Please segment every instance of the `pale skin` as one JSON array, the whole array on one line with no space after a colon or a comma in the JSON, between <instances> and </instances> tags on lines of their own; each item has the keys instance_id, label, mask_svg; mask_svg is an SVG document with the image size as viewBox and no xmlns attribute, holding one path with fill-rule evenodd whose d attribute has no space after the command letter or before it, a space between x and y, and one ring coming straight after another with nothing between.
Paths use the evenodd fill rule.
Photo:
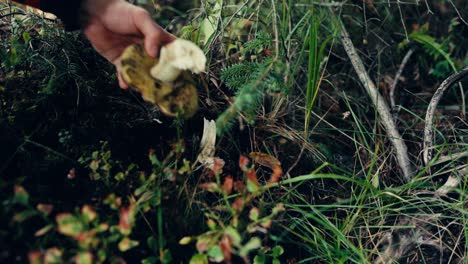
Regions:
<instances>
[{"instance_id":1,"label":"pale skin","mask_svg":"<svg viewBox=\"0 0 468 264\"><path fill-rule=\"evenodd\" d=\"M163 29L153 20L148 12L144 9L133 5L123 0L88 0L85 4L85 9L89 16L89 21L83 30L85 34L97 52L116 66L119 85L122 89L127 89L128 85L123 80L119 70L120 57L125 48L131 44L143 41L147 53L151 56L157 58L160 47L172 41L176 38Z\"/></svg>"}]
</instances>

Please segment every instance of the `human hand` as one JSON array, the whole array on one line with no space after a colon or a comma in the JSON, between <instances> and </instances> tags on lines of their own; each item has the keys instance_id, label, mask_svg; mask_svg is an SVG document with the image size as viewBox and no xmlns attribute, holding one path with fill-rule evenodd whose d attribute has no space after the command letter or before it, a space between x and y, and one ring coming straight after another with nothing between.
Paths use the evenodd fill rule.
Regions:
<instances>
[{"instance_id":1,"label":"human hand","mask_svg":"<svg viewBox=\"0 0 468 264\"><path fill-rule=\"evenodd\" d=\"M133 5L123 0L88 0L85 7L89 17L88 23L84 29L85 34L97 52L115 65L119 82L119 86L124 89L128 89L128 85L123 79L119 71L120 57L125 48L132 44L143 41L147 53L151 56L157 58L160 47L174 40L174 36L167 32L154 22L149 13L144 9Z\"/></svg>"}]
</instances>

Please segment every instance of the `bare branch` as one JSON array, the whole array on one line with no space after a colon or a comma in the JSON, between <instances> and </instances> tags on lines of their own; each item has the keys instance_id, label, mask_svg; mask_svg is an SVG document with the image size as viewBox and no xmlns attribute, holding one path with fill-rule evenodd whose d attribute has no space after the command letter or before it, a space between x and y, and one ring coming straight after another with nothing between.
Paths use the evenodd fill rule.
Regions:
<instances>
[{"instance_id":1,"label":"bare branch","mask_svg":"<svg viewBox=\"0 0 468 264\"><path fill-rule=\"evenodd\" d=\"M341 20L340 19L342 43L360 79L362 84L365 88L377 110L380 117L380 121L383 125L389 138L393 145L398 163L403 173L404 178L407 182L411 181L413 174L413 169L411 163L410 163L406 145L399 133L393 120L388 106L384 99L378 91L373 81L372 81L365 68L362 61L357 53L348 33Z\"/></svg>"},{"instance_id":2,"label":"bare branch","mask_svg":"<svg viewBox=\"0 0 468 264\"><path fill-rule=\"evenodd\" d=\"M390 89L390 95L389 93L390 98L391 108L395 116L396 111L397 113L395 98L395 90L399 80L402 74L405 67L415 50L414 49L410 49L406 54L402 61L393 81L392 85Z\"/></svg>"},{"instance_id":3,"label":"bare branch","mask_svg":"<svg viewBox=\"0 0 468 264\"><path fill-rule=\"evenodd\" d=\"M424 136L423 147L423 160L426 165L428 165L432 159L432 151L433 129L433 120L436 108L445 91L452 85L457 82L458 82L466 76L468 75L468 68L466 68L461 71L452 75L445 80L441 84L434 94L430 102L426 113L425 122Z\"/></svg>"}]
</instances>

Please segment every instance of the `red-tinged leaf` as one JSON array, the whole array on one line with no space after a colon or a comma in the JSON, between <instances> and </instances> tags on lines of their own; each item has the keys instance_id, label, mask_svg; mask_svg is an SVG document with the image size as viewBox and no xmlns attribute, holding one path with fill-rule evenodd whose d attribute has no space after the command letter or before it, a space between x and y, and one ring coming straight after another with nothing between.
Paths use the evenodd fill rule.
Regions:
<instances>
[{"instance_id":1,"label":"red-tinged leaf","mask_svg":"<svg viewBox=\"0 0 468 264\"><path fill-rule=\"evenodd\" d=\"M22 205L27 205L29 201L29 195L27 191L23 187L19 185L15 185L14 188L14 201Z\"/></svg>"},{"instance_id":2,"label":"red-tinged leaf","mask_svg":"<svg viewBox=\"0 0 468 264\"><path fill-rule=\"evenodd\" d=\"M273 174L271 176L269 180L269 183L274 183L278 182L282 175L283 175L283 171L281 167L273 167L272 170L273 170Z\"/></svg>"},{"instance_id":3,"label":"red-tinged leaf","mask_svg":"<svg viewBox=\"0 0 468 264\"><path fill-rule=\"evenodd\" d=\"M85 219L88 223L94 221L96 219L97 215L96 211L89 206L90 205L84 205L81 210L81 214L83 215Z\"/></svg>"},{"instance_id":4,"label":"red-tinged leaf","mask_svg":"<svg viewBox=\"0 0 468 264\"><path fill-rule=\"evenodd\" d=\"M96 230L91 230L93 231L83 232L79 234L80 235L75 236L75 240L77 240L79 244L82 248L89 248L96 240L95 236L96 232Z\"/></svg>"},{"instance_id":5,"label":"red-tinged leaf","mask_svg":"<svg viewBox=\"0 0 468 264\"><path fill-rule=\"evenodd\" d=\"M127 237L126 237L120 241L118 245L119 250L123 252L125 252L137 246L138 246L139 242L137 241L131 240Z\"/></svg>"},{"instance_id":6,"label":"red-tinged leaf","mask_svg":"<svg viewBox=\"0 0 468 264\"><path fill-rule=\"evenodd\" d=\"M267 229L269 229L271 227L272 223L272 219L265 219L267 220L263 220L260 224L261 226Z\"/></svg>"},{"instance_id":7,"label":"red-tinged leaf","mask_svg":"<svg viewBox=\"0 0 468 264\"><path fill-rule=\"evenodd\" d=\"M121 207L120 210L120 214L119 229L121 233L125 235L129 235L131 232L134 221L134 211L135 207L133 203L132 205L131 205L127 207Z\"/></svg>"},{"instance_id":8,"label":"red-tinged leaf","mask_svg":"<svg viewBox=\"0 0 468 264\"><path fill-rule=\"evenodd\" d=\"M234 190L240 193L243 193L246 187L245 183L243 181L239 180L237 180L234 184Z\"/></svg>"},{"instance_id":9,"label":"red-tinged leaf","mask_svg":"<svg viewBox=\"0 0 468 264\"><path fill-rule=\"evenodd\" d=\"M199 253L203 253L207 251L212 243L213 237L212 237L208 235L203 235L197 238L196 247Z\"/></svg>"},{"instance_id":10,"label":"red-tinged leaf","mask_svg":"<svg viewBox=\"0 0 468 264\"><path fill-rule=\"evenodd\" d=\"M63 214L58 214L56 217L56 221L58 225L58 232L65 235L73 237L77 236L84 231L84 226L80 219L68 213L61 213Z\"/></svg>"},{"instance_id":11,"label":"red-tinged leaf","mask_svg":"<svg viewBox=\"0 0 468 264\"><path fill-rule=\"evenodd\" d=\"M105 223L101 223L96 229L96 232L104 232L108 230L109 228L109 224Z\"/></svg>"},{"instance_id":12,"label":"red-tinged leaf","mask_svg":"<svg viewBox=\"0 0 468 264\"><path fill-rule=\"evenodd\" d=\"M232 193L232 191L234 183L233 178L231 176L227 176L229 177L226 177L222 187L222 190L228 195Z\"/></svg>"},{"instance_id":13,"label":"red-tinged leaf","mask_svg":"<svg viewBox=\"0 0 468 264\"><path fill-rule=\"evenodd\" d=\"M258 178L257 177L256 172L254 169L250 169L250 170L246 172L247 182L247 188L249 191L250 192L255 192L258 190L259 186Z\"/></svg>"},{"instance_id":14,"label":"red-tinged leaf","mask_svg":"<svg viewBox=\"0 0 468 264\"><path fill-rule=\"evenodd\" d=\"M67 173L67 178L70 180L72 180L76 178L76 172L75 168L71 168L69 171L68 175Z\"/></svg>"},{"instance_id":15,"label":"red-tinged leaf","mask_svg":"<svg viewBox=\"0 0 468 264\"><path fill-rule=\"evenodd\" d=\"M232 245L230 237L228 235L224 235L219 243L219 245L220 247L224 256L225 263L231 263L232 259Z\"/></svg>"},{"instance_id":16,"label":"red-tinged leaf","mask_svg":"<svg viewBox=\"0 0 468 264\"><path fill-rule=\"evenodd\" d=\"M281 162L276 158L272 156L265 153L257 152L251 152L249 155L249 157L253 159L254 162L259 164L263 166L269 167L276 166L281 166Z\"/></svg>"},{"instance_id":17,"label":"red-tinged leaf","mask_svg":"<svg viewBox=\"0 0 468 264\"><path fill-rule=\"evenodd\" d=\"M266 167L270 168L273 172L269 180L269 183L274 183L278 182L283 173L282 167L281 166L281 162L276 158L270 155L264 153L258 152L250 152L249 157L253 159L254 162Z\"/></svg>"},{"instance_id":18,"label":"red-tinged leaf","mask_svg":"<svg viewBox=\"0 0 468 264\"><path fill-rule=\"evenodd\" d=\"M237 197L231 206L232 206L233 209L237 212L241 212L243 209L244 203L244 199L240 197Z\"/></svg>"},{"instance_id":19,"label":"red-tinged leaf","mask_svg":"<svg viewBox=\"0 0 468 264\"><path fill-rule=\"evenodd\" d=\"M247 172L249 170L248 167L248 166L250 162L248 158L242 155L240 155L239 162L239 166L243 172Z\"/></svg>"},{"instance_id":20,"label":"red-tinged leaf","mask_svg":"<svg viewBox=\"0 0 468 264\"><path fill-rule=\"evenodd\" d=\"M57 248L48 248L44 255L44 264L54 264L63 263L62 258L63 253Z\"/></svg>"},{"instance_id":21,"label":"red-tinged leaf","mask_svg":"<svg viewBox=\"0 0 468 264\"><path fill-rule=\"evenodd\" d=\"M257 179L256 171L253 169L251 169L247 171L246 174L247 179L251 181L257 186L259 186L258 177Z\"/></svg>"},{"instance_id":22,"label":"red-tinged leaf","mask_svg":"<svg viewBox=\"0 0 468 264\"><path fill-rule=\"evenodd\" d=\"M41 264L43 263L42 258L42 253L39 251L30 251L28 254L28 259L30 264Z\"/></svg>"},{"instance_id":23,"label":"red-tinged leaf","mask_svg":"<svg viewBox=\"0 0 468 264\"><path fill-rule=\"evenodd\" d=\"M225 164L224 160L223 160L219 158L214 158L214 162L213 165L212 170L215 175L220 175L222 173L222 169L223 169Z\"/></svg>"},{"instance_id":24,"label":"red-tinged leaf","mask_svg":"<svg viewBox=\"0 0 468 264\"><path fill-rule=\"evenodd\" d=\"M199 185L200 188L212 193L218 192L219 190L219 189L218 185L214 182L207 182L209 183L204 183Z\"/></svg>"},{"instance_id":25,"label":"red-tinged leaf","mask_svg":"<svg viewBox=\"0 0 468 264\"><path fill-rule=\"evenodd\" d=\"M45 215L49 215L53 210L54 206L50 204L38 204L36 207L37 210L41 212Z\"/></svg>"}]
</instances>

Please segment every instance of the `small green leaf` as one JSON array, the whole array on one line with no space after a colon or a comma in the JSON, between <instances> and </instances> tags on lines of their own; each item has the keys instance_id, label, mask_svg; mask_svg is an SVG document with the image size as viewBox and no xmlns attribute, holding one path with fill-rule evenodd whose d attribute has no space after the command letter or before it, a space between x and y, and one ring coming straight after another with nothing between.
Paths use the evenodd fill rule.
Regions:
<instances>
[{"instance_id":1,"label":"small green leaf","mask_svg":"<svg viewBox=\"0 0 468 264\"><path fill-rule=\"evenodd\" d=\"M159 259L156 257L153 256L151 257L146 258L141 261L142 264L154 264L158 263Z\"/></svg>"},{"instance_id":2,"label":"small green leaf","mask_svg":"<svg viewBox=\"0 0 468 264\"><path fill-rule=\"evenodd\" d=\"M208 264L208 257L206 255L202 254L197 254L191 257L189 264Z\"/></svg>"},{"instance_id":3,"label":"small green leaf","mask_svg":"<svg viewBox=\"0 0 468 264\"><path fill-rule=\"evenodd\" d=\"M165 249L164 251L163 249L162 263L163 264L167 264L172 263L173 257L172 259L171 251L170 253L169 249Z\"/></svg>"},{"instance_id":4,"label":"small green leaf","mask_svg":"<svg viewBox=\"0 0 468 264\"><path fill-rule=\"evenodd\" d=\"M207 226L208 226L210 230L215 230L217 226L216 222L214 220L210 219L208 219L207 222Z\"/></svg>"},{"instance_id":5,"label":"small green leaf","mask_svg":"<svg viewBox=\"0 0 468 264\"><path fill-rule=\"evenodd\" d=\"M124 180L126 175L122 172L117 173L114 177L114 179L118 181L122 181Z\"/></svg>"},{"instance_id":6,"label":"small green leaf","mask_svg":"<svg viewBox=\"0 0 468 264\"><path fill-rule=\"evenodd\" d=\"M29 43L29 42L31 39L31 37L29 33L27 32L23 32L22 36L25 43Z\"/></svg>"},{"instance_id":7,"label":"small green leaf","mask_svg":"<svg viewBox=\"0 0 468 264\"><path fill-rule=\"evenodd\" d=\"M56 221L58 225L58 231L63 234L69 236L73 236L73 237L78 235L84 231L84 226L80 219L68 213L64 213L57 215L56 220Z\"/></svg>"},{"instance_id":8,"label":"small green leaf","mask_svg":"<svg viewBox=\"0 0 468 264\"><path fill-rule=\"evenodd\" d=\"M92 253L88 252L79 252L75 257L75 263L78 264L92 264L93 262L93 257Z\"/></svg>"},{"instance_id":9,"label":"small green leaf","mask_svg":"<svg viewBox=\"0 0 468 264\"><path fill-rule=\"evenodd\" d=\"M250 220L255 221L257 221L259 217L260 212L258 208L255 207L250 210L249 215Z\"/></svg>"},{"instance_id":10,"label":"small green leaf","mask_svg":"<svg viewBox=\"0 0 468 264\"><path fill-rule=\"evenodd\" d=\"M19 223L24 221L28 219L37 214L37 211L33 210L27 210L23 211L14 215L13 219L15 222L19 222Z\"/></svg>"},{"instance_id":11,"label":"small green leaf","mask_svg":"<svg viewBox=\"0 0 468 264\"><path fill-rule=\"evenodd\" d=\"M208 256L209 256L211 261L219 263L223 261L224 259L224 255L221 248L217 245L216 245L212 247L208 250Z\"/></svg>"},{"instance_id":12,"label":"small green leaf","mask_svg":"<svg viewBox=\"0 0 468 264\"><path fill-rule=\"evenodd\" d=\"M95 220L97 216L97 214L95 210L92 207L88 205L84 205L81 210L81 213L87 223L89 223Z\"/></svg>"},{"instance_id":13,"label":"small green leaf","mask_svg":"<svg viewBox=\"0 0 468 264\"><path fill-rule=\"evenodd\" d=\"M283 203L279 203L273 208L272 213L273 215L277 215L279 213L285 211L285 207Z\"/></svg>"},{"instance_id":14,"label":"small green leaf","mask_svg":"<svg viewBox=\"0 0 468 264\"><path fill-rule=\"evenodd\" d=\"M266 259L265 255L259 255L255 256L253 263L256 264L265 264L266 260Z\"/></svg>"},{"instance_id":15,"label":"small green leaf","mask_svg":"<svg viewBox=\"0 0 468 264\"><path fill-rule=\"evenodd\" d=\"M280 256L284 253L284 251L283 247L282 247L278 245L276 246L272 249L272 256L276 258Z\"/></svg>"},{"instance_id":16,"label":"small green leaf","mask_svg":"<svg viewBox=\"0 0 468 264\"><path fill-rule=\"evenodd\" d=\"M239 247L242 239L241 238L241 237L237 230L230 226L228 226L225 231L225 234L229 236L231 240L233 246L234 245L235 247Z\"/></svg>"},{"instance_id":17,"label":"small green leaf","mask_svg":"<svg viewBox=\"0 0 468 264\"><path fill-rule=\"evenodd\" d=\"M248 256L248 254L252 251L257 249L261 247L261 240L257 237L253 237L240 249L239 254L241 256Z\"/></svg>"},{"instance_id":18,"label":"small green leaf","mask_svg":"<svg viewBox=\"0 0 468 264\"><path fill-rule=\"evenodd\" d=\"M192 237L183 237L179 242L180 245L186 245L192 242Z\"/></svg>"},{"instance_id":19,"label":"small green leaf","mask_svg":"<svg viewBox=\"0 0 468 264\"><path fill-rule=\"evenodd\" d=\"M29 195L25 189L21 186L18 185L14 187L14 202L23 205L27 205L29 202Z\"/></svg>"},{"instance_id":20,"label":"small green leaf","mask_svg":"<svg viewBox=\"0 0 468 264\"><path fill-rule=\"evenodd\" d=\"M120 241L118 245L119 250L123 252L127 251L134 247L138 246L139 242L137 241L131 240L127 237L126 237Z\"/></svg>"},{"instance_id":21,"label":"small green leaf","mask_svg":"<svg viewBox=\"0 0 468 264\"><path fill-rule=\"evenodd\" d=\"M153 236L149 236L147 240L147 244L150 250L151 250L155 253L159 253L158 250L158 243L155 237Z\"/></svg>"},{"instance_id":22,"label":"small green leaf","mask_svg":"<svg viewBox=\"0 0 468 264\"><path fill-rule=\"evenodd\" d=\"M254 193L258 191L259 190L259 186L256 183L249 179L247 179L247 189L250 193Z\"/></svg>"}]
</instances>

